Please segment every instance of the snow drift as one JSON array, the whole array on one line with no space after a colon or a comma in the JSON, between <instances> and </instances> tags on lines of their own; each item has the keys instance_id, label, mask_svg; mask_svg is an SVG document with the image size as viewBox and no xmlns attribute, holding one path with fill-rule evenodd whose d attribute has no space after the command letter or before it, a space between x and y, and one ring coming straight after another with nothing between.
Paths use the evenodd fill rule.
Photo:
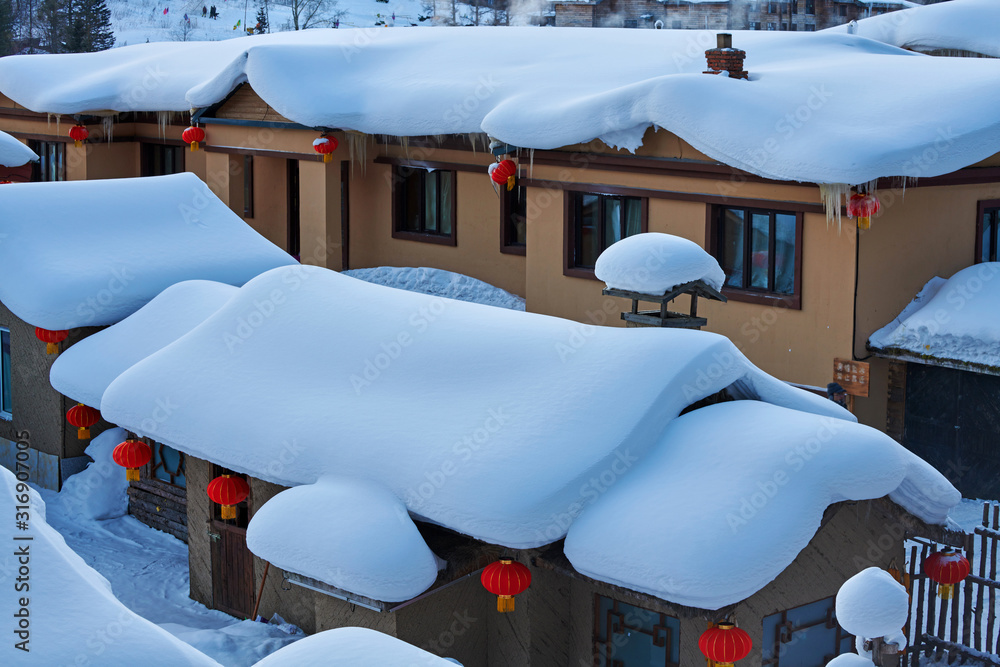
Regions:
<instances>
[{"instance_id":1,"label":"snow drift","mask_svg":"<svg viewBox=\"0 0 1000 667\"><path fill-rule=\"evenodd\" d=\"M417 647L378 631L357 627L343 627L318 633L279 650L255 664L254 667L284 667L291 665L310 667L331 664L331 656L336 656L336 664L351 667L454 667L456 662L435 655Z\"/></svg>"},{"instance_id":2,"label":"snow drift","mask_svg":"<svg viewBox=\"0 0 1000 667\"><path fill-rule=\"evenodd\" d=\"M19 167L29 162L38 160L40 157L24 144L7 133L0 131L0 167Z\"/></svg>"},{"instance_id":3,"label":"snow drift","mask_svg":"<svg viewBox=\"0 0 1000 667\"><path fill-rule=\"evenodd\" d=\"M405 267L376 267L343 271L343 274L374 284L464 301L518 310L525 310L525 300L504 290L469 276L439 269L424 267L417 268Z\"/></svg>"}]
</instances>

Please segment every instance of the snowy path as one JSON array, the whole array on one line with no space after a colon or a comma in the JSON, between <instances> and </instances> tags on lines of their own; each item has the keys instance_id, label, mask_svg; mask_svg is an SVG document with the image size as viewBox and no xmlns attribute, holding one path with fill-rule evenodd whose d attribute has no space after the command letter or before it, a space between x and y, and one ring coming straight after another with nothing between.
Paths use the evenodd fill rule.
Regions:
<instances>
[{"instance_id":1,"label":"snowy path","mask_svg":"<svg viewBox=\"0 0 1000 667\"><path fill-rule=\"evenodd\" d=\"M144 525L129 515L104 521L96 521L76 516L69 518L65 499L53 491L39 490L46 504L48 523L62 534L68 545L90 565L110 581L115 595L125 606L228 667L247 667L285 645L303 637L300 631L288 634L291 627L241 621L221 612L209 609L188 597L189 586L187 546L180 540Z\"/></svg>"}]
</instances>

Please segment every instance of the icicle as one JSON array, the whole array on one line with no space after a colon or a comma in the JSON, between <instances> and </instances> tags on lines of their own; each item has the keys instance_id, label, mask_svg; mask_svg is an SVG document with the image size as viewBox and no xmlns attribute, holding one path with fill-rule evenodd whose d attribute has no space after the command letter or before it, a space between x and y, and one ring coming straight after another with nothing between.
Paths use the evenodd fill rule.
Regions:
<instances>
[{"instance_id":1,"label":"icicle","mask_svg":"<svg viewBox=\"0 0 1000 667\"><path fill-rule=\"evenodd\" d=\"M112 116L104 116L102 119L102 127L104 132L105 138L108 143L112 142L114 123L115 118Z\"/></svg>"},{"instance_id":2,"label":"icicle","mask_svg":"<svg viewBox=\"0 0 1000 667\"><path fill-rule=\"evenodd\" d=\"M529 170L528 175L529 179L533 178L533 165L535 150L534 148L529 148Z\"/></svg>"},{"instance_id":3,"label":"icicle","mask_svg":"<svg viewBox=\"0 0 1000 667\"><path fill-rule=\"evenodd\" d=\"M165 138L167 126L170 124L174 117L178 115L176 112L168 111L157 111L157 121L159 130L160 138Z\"/></svg>"},{"instance_id":4,"label":"icicle","mask_svg":"<svg viewBox=\"0 0 1000 667\"><path fill-rule=\"evenodd\" d=\"M369 135L354 131L346 130L345 135L349 150L349 158L352 164L352 174L353 172L353 164L356 162L361 165L361 173L362 177L366 173L368 144ZM376 137L372 136L372 142L374 143Z\"/></svg>"},{"instance_id":5,"label":"icicle","mask_svg":"<svg viewBox=\"0 0 1000 667\"><path fill-rule=\"evenodd\" d=\"M826 214L827 226L836 219L838 229L838 235L842 231L841 209L843 200L850 196L851 186L843 183L834 183L832 184L819 184L820 192Z\"/></svg>"}]
</instances>

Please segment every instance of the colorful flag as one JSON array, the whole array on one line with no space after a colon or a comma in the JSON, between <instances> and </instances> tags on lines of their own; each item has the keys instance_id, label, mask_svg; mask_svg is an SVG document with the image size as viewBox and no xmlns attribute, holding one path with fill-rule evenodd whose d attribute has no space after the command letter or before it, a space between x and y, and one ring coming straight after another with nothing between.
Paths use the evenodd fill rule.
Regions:
<instances>
[{"instance_id":1,"label":"colorful flag","mask_svg":"<svg viewBox=\"0 0 1000 667\"><path fill-rule=\"evenodd\" d=\"M169 8L166 8L163 10L163 14L166 15L168 14Z\"/></svg>"}]
</instances>

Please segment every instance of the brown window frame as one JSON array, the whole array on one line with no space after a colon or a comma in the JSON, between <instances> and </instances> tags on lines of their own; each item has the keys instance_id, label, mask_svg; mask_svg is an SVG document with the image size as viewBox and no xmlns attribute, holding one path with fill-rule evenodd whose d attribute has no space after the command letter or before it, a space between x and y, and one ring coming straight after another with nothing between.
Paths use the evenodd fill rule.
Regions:
<instances>
[{"instance_id":1,"label":"brown window frame","mask_svg":"<svg viewBox=\"0 0 1000 667\"><path fill-rule=\"evenodd\" d=\"M855 636L846 631L835 619L835 603L829 610L827 619L823 622L800 626L792 629L792 633L825 624L828 629L835 629L835 648L839 649L840 643L844 640ZM761 618L762 644L770 639L763 636L763 624L766 619L777 615L781 615L781 621L775 628L787 628L788 623L787 616L788 612L812 605L827 600L835 600L835 596L828 596L768 614ZM782 633L779 633L770 649L775 654L772 658L764 660L762 656L761 667L780 667L781 645L786 642L780 639Z\"/></svg>"},{"instance_id":2,"label":"brown window frame","mask_svg":"<svg viewBox=\"0 0 1000 667\"><path fill-rule=\"evenodd\" d=\"M41 159L31 163L32 174L31 182L61 182L67 180L66 142L58 140L29 140L28 145ZM57 162L52 164L53 157ZM47 178L54 175L56 178Z\"/></svg>"},{"instance_id":3,"label":"brown window frame","mask_svg":"<svg viewBox=\"0 0 1000 667\"><path fill-rule=\"evenodd\" d=\"M564 276L571 277L598 280L593 268L578 265L576 261L577 251L577 237L576 200L586 195L605 197L630 198L640 200L640 233L646 233L648 229L649 205L648 197L630 188L607 187L597 191L570 189L564 190ZM599 210L603 211L604 207L599 205ZM601 239L604 237L602 228Z\"/></svg>"},{"instance_id":4,"label":"brown window frame","mask_svg":"<svg viewBox=\"0 0 1000 667\"><path fill-rule=\"evenodd\" d=\"M186 489L186 455L182 452L162 443L157 442L150 439L143 439L151 447L152 455L148 467L148 479L153 480L179 488ZM178 464L176 470L172 470L167 468L163 455L163 447L167 447L178 453ZM164 480L156 476L158 470L162 470L171 479ZM185 484L178 484L177 479L184 476Z\"/></svg>"},{"instance_id":5,"label":"brown window frame","mask_svg":"<svg viewBox=\"0 0 1000 667\"><path fill-rule=\"evenodd\" d=\"M719 260L721 253L721 235L720 230L723 211L727 209L741 209L745 211L776 213L794 215L796 219L796 238L794 256L794 290L792 294L785 294L772 291L748 288L737 288L724 285L721 292L731 300L796 310L802 310L802 260L804 213L800 211L771 208L771 202L763 201L754 201L735 204L716 204L707 206L706 235L706 247L712 256ZM773 263L774 253L770 251L769 256ZM770 247L773 249L773 239Z\"/></svg>"},{"instance_id":6,"label":"brown window frame","mask_svg":"<svg viewBox=\"0 0 1000 667\"><path fill-rule=\"evenodd\" d=\"M982 200L977 202L977 212L974 263L983 263L982 256L983 252L982 243L982 238L984 229L983 220L984 216L988 210L995 209L1000 209L1000 199ZM986 261L995 261L1000 260L1000 210L997 210L997 219L994 225L992 248L991 248L994 259Z\"/></svg>"},{"instance_id":7,"label":"brown window frame","mask_svg":"<svg viewBox=\"0 0 1000 667\"><path fill-rule=\"evenodd\" d=\"M243 168L244 194L244 204L243 217L251 220L254 216L254 173L253 162L254 156L250 154L244 154Z\"/></svg>"},{"instance_id":8,"label":"brown window frame","mask_svg":"<svg viewBox=\"0 0 1000 667\"><path fill-rule=\"evenodd\" d=\"M592 652L594 664L598 664L601 657L598 646L602 644L609 644L613 643L612 637L615 633L611 624L611 615L616 615L620 617L624 629L649 634L643 630L628 627L625 623L624 614L619 613L619 604L626 604L632 607L660 616L660 623L654 627L654 632L658 628L663 630L663 635L666 652L664 667L680 667L678 663L671 661L672 648L674 644L680 645L680 630L675 637L667 622L668 618L680 623L679 617L656 611L627 602L623 602L611 596L594 593L593 602L593 609L594 621L592 631ZM607 638L604 642L600 641L601 631L600 633L601 620L600 616L601 598L604 598L612 602L612 608L609 612ZM606 664L613 665L622 664L612 658L612 662ZM653 637L654 645L657 639ZM608 657L606 652L604 659Z\"/></svg>"},{"instance_id":9,"label":"brown window frame","mask_svg":"<svg viewBox=\"0 0 1000 667\"><path fill-rule=\"evenodd\" d=\"M402 165L393 165L392 170L392 238L452 246L457 246L458 209L457 205L458 171L437 169L430 171L422 167ZM426 192L425 181L430 174L439 179L439 173L449 172L452 177L452 186L450 195L451 217L451 230L449 234L426 230L426 221L421 213L422 231L406 230L403 214L406 208L406 192L403 186L409 176L417 175L421 177L421 193ZM421 203L419 209L424 212L424 207Z\"/></svg>"},{"instance_id":10,"label":"brown window frame","mask_svg":"<svg viewBox=\"0 0 1000 667\"><path fill-rule=\"evenodd\" d=\"M140 146L140 176L145 177L183 173L186 169L186 160L184 148L185 144L150 141L141 141ZM167 150L173 151L176 161L173 171L166 171L164 158Z\"/></svg>"},{"instance_id":11,"label":"brown window frame","mask_svg":"<svg viewBox=\"0 0 1000 667\"><path fill-rule=\"evenodd\" d=\"M527 188L517 183L511 191L501 188L500 203L501 226L500 235L500 251L505 254L526 255L526 230L525 234L525 242L521 243L517 242L516 225L515 216L520 215L524 218L524 224L527 224L526 208L527 196ZM523 213L513 209L512 204L519 193L523 193L523 200L525 209Z\"/></svg>"}]
</instances>

